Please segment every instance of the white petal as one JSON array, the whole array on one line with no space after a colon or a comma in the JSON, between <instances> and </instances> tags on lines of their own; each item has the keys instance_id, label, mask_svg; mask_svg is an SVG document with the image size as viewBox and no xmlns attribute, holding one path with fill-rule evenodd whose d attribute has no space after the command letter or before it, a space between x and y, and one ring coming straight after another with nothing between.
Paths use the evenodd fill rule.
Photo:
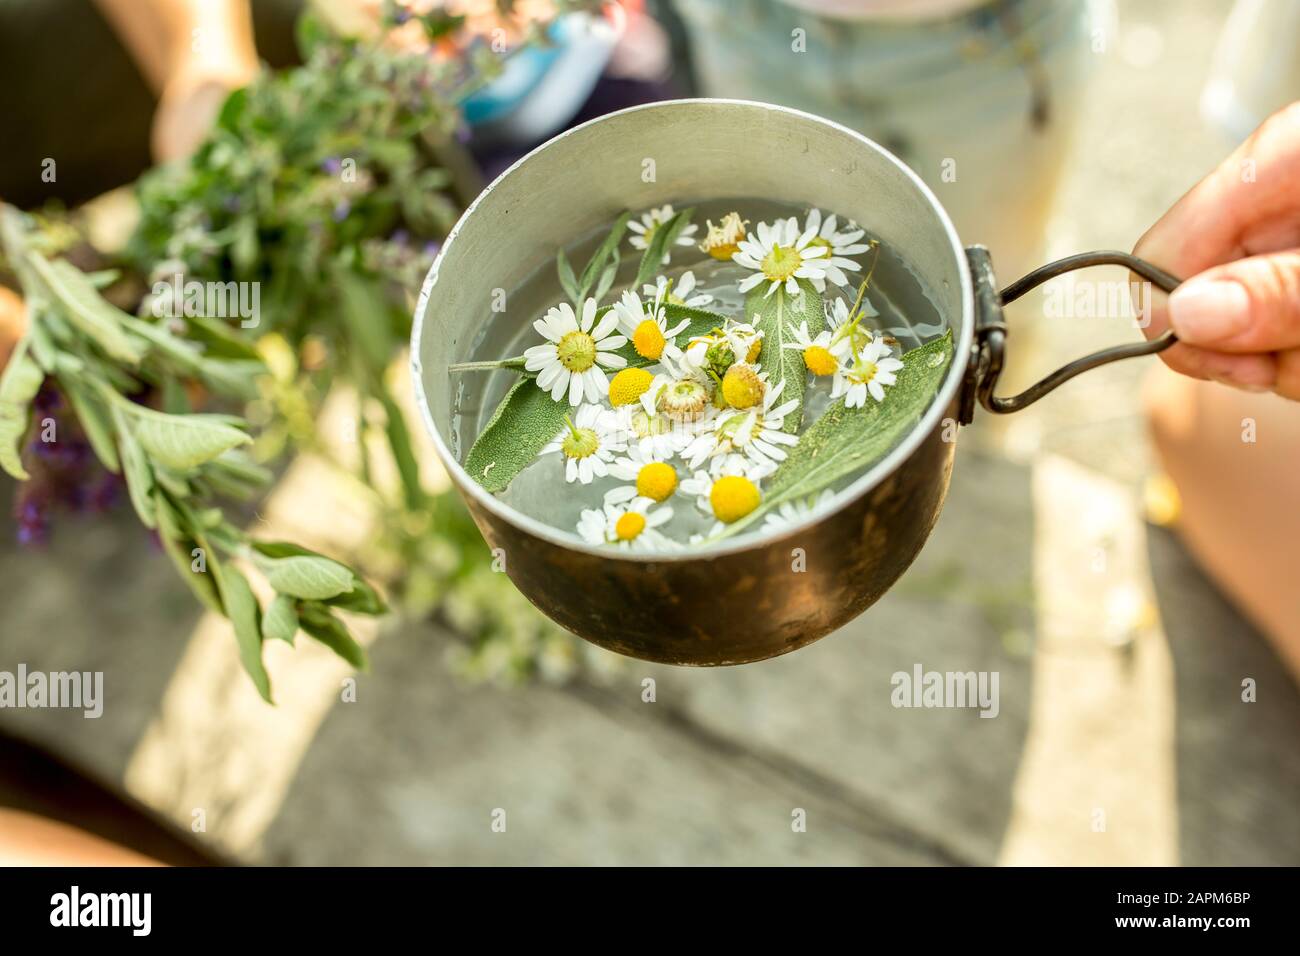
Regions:
<instances>
[{"instance_id":1,"label":"white petal","mask_svg":"<svg viewBox=\"0 0 1300 956\"><path fill-rule=\"evenodd\" d=\"M609 309L601 319L591 334L594 339L599 341L610 335L619 324L619 313L614 309Z\"/></svg>"},{"instance_id":2,"label":"white petal","mask_svg":"<svg viewBox=\"0 0 1300 956\"><path fill-rule=\"evenodd\" d=\"M597 308L596 302L593 298L588 298L583 305L581 324L580 326L582 331L589 332L593 324Z\"/></svg>"},{"instance_id":3,"label":"white petal","mask_svg":"<svg viewBox=\"0 0 1300 956\"><path fill-rule=\"evenodd\" d=\"M620 369L626 366L628 360L623 356L607 352L596 352L595 360L598 365L608 368Z\"/></svg>"},{"instance_id":4,"label":"white petal","mask_svg":"<svg viewBox=\"0 0 1300 956\"><path fill-rule=\"evenodd\" d=\"M559 342L561 335L553 329L550 323L539 319L533 323L534 329L545 338L552 342ZM536 348L542 346L534 346Z\"/></svg>"},{"instance_id":5,"label":"white petal","mask_svg":"<svg viewBox=\"0 0 1300 956\"><path fill-rule=\"evenodd\" d=\"M561 367L560 372L551 388L551 396L554 401L561 401L564 394L570 385L571 373L566 369Z\"/></svg>"},{"instance_id":6,"label":"white petal","mask_svg":"<svg viewBox=\"0 0 1300 956\"><path fill-rule=\"evenodd\" d=\"M554 384L556 378L563 370L563 366L557 362L548 366L541 371L537 378L537 384L544 390L549 391Z\"/></svg>"},{"instance_id":7,"label":"white petal","mask_svg":"<svg viewBox=\"0 0 1300 956\"><path fill-rule=\"evenodd\" d=\"M766 278L761 272L757 272L740 281L738 285L738 291L743 293L748 291L756 286Z\"/></svg>"},{"instance_id":8,"label":"white petal","mask_svg":"<svg viewBox=\"0 0 1300 956\"><path fill-rule=\"evenodd\" d=\"M621 504L631 500L638 494L634 486L624 485L612 489L607 492L604 497L604 503L608 505L613 504ZM616 477L624 477L611 469L612 470Z\"/></svg>"},{"instance_id":9,"label":"white petal","mask_svg":"<svg viewBox=\"0 0 1300 956\"><path fill-rule=\"evenodd\" d=\"M582 400L584 389L581 375L574 374L570 374L568 383L569 403L572 407L576 407L580 405Z\"/></svg>"},{"instance_id":10,"label":"white petal","mask_svg":"<svg viewBox=\"0 0 1300 956\"><path fill-rule=\"evenodd\" d=\"M575 314L572 307L567 303L562 303L557 309L553 309L548 315L553 327L562 334L579 330Z\"/></svg>"}]
</instances>

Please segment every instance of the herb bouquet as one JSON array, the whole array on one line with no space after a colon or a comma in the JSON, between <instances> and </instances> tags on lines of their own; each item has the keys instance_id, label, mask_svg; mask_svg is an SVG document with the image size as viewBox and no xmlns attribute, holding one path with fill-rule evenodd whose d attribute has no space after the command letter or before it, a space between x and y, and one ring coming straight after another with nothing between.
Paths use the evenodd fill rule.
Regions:
<instances>
[{"instance_id":1,"label":"herb bouquet","mask_svg":"<svg viewBox=\"0 0 1300 956\"><path fill-rule=\"evenodd\" d=\"M52 500L49 477L74 446L90 453L104 470L78 498L106 497L120 480L139 518L154 533L199 601L230 619L245 669L264 698L272 699L261 651L265 640L292 640L299 629L362 668L366 658L338 612L379 615L386 607L377 590L349 566L289 542L259 541L246 534L237 502L264 491L285 451L324 449L315 417L327 391L341 385L358 393L358 478L371 488L375 434L399 480L396 495L375 495L380 532L364 560L388 579L403 608L421 613L436 608L468 639L461 661L472 675L510 678L571 665L571 640L537 615L489 565L489 553L456 498L423 483L392 377L409 336L412 295L461 205L443 160L458 129L457 103L500 70L505 48L482 41L483 26L436 11L417 17L401 4L386 4L379 33L365 41L340 36L309 12L299 24L304 66L262 76L230 97L205 143L190 161L146 174L136 188L142 218L124 253L99 272L73 267L50 229L11 208L3 208L4 263L21 287L28 313L25 335L0 376L0 467L18 479L45 478L22 487L17 508L21 535L40 536ZM512 17L507 3L501 9L514 49L539 40L544 22ZM244 573L263 575L275 597L259 603ZM591 4L550 4L557 13Z\"/></svg>"}]
</instances>

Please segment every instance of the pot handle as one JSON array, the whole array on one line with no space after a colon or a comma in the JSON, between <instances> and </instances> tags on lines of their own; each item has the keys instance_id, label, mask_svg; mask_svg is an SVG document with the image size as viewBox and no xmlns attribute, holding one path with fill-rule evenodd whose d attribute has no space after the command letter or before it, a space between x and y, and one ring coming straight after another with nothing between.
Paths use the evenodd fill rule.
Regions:
<instances>
[{"instance_id":1,"label":"pot handle","mask_svg":"<svg viewBox=\"0 0 1300 956\"><path fill-rule=\"evenodd\" d=\"M975 340L962 395L959 421L968 425L972 419L976 399L988 411L1000 414L1015 412L1028 406L1082 372L1122 359L1159 353L1177 343L1176 335L1170 329L1152 340L1101 350L1065 365L1017 395L1002 398L993 393L1003 368L1005 345L1008 332L1003 314L1003 306L1050 280L1073 270L1107 264L1124 266L1151 282L1168 294L1183 281L1139 257L1119 251L1095 251L1067 257L1040 267L1000 291L997 287L988 250L976 244L966 249L975 295Z\"/></svg>"}]
</instances>

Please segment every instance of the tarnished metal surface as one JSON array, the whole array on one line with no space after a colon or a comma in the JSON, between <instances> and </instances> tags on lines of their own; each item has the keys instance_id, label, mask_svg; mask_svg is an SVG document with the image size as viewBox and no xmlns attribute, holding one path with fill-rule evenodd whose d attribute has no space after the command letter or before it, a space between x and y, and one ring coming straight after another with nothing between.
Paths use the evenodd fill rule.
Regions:
<instances>
[{"instance_id":1,"label":"tarnished metal surface","mask_svg":"<svg viewBox=\"0 0 1300 956\"><path fill-rule=\"evenodd\" d=\"M655 661L699 665L740 664L789 652L835 630L874 603L913 561L933 527L944 499L952 466L957 395L972 345L972 299L966 257L940 204L913 173L873 142L843 127L793 110L740 101L693 100L662 103L616 113L560 135L513 166L465 212L427 278L417 307L412 356L417 398L439 455L491 546L502 550L506 571L525 596L562 627L611 650ZM453 454L452 427L458 378L447 365L468 358L484 321L522 321L493 315L489 302L494 289L513 289L536 268L547 266L558 248L615 217L622 209L731 197L761 197L822 208L856 220L898 250L929 290L954 337L954 359L935 401L901 444L806 521L772 537L740 536L705 549L660 556L598 548L509 508L473 482Z\"/></svg>"},{"instance_id":2,"label":"tarnished metal surface","mask_svg":"<svg viewBox=\"0 0 1300 956\"><path fill-rule=\"evenodd\" d=\"M760 660L795 650L841 627L879 599L915 559L937 520L949 483L956 442L942 440L942 433L952 428L942 423L895 472L839 512L812 525L740 551L686 561L655 562L612 559L611 555L559 548L524 531L477 504L473 496L466 497L476 521L491 546L505 551L507 573L525 596L550 618L575 634L612 651L658 662L688 665L726 665Z\"/></svg>"}]
</instances>

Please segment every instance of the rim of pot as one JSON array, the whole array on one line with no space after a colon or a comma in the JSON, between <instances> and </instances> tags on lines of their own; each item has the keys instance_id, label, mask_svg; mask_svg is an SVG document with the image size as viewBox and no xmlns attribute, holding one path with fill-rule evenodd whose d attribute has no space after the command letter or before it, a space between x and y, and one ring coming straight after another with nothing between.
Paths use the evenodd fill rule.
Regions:
<instances>
[{"instance_id":1,"label":"rim of pot","mask_svg":"<svg viewBox=\"0 0 1300 956\"><path fill-rule=\"evenodd\" d=\"M452 228L427 273L416 305L410 349L410 370L419 412L443 466L463 493L471 496L483 507L527 533L564 548L603 558L650 564L697 560L741 552L789 537L835 515L899 468L931 433L961 386L973 339L973 301L969 268L959 236L943 205L920 177L894 154L857 131L816 114L765 102L724 98L690 98L642 104L605 114L566 130L529 151L496 177L468 206ZM854 139L895 166L930 205L954 253L960 285L961 314L953 339L954 354L945 379L916 426L884 457L835 495L830 503L815 506L806 517L765 534L760 526L723 541L672 552L634 551L589 544L573 532L567 532L520 512L485 490L465 470L446 443L428 405L419 350L427 304L443 260L465 222L498 185L537 154L564 139L611 118L645 110L671 109L677 104L740 106L790 114L834 129Z\"/></svg>"}]
</instances>

